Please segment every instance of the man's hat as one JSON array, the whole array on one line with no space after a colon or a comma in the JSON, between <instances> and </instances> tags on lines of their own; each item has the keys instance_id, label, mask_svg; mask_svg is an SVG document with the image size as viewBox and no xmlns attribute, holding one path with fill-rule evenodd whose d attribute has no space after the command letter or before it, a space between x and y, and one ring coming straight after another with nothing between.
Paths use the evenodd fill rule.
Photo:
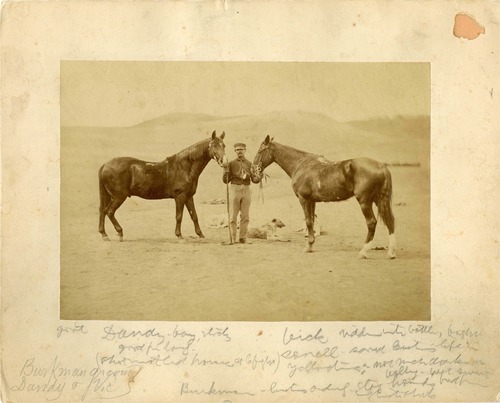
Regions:
<instances>
[{"instance_id":1,"label":"man's hat","mask_svg":"<svg viewBox=\"0 0 500 403\"><path fill-rule=\"evenodd\" d=\"M234 145L234 149L236 149L241 148L246 149L246 145L243 143L235 143Z\"/></svg>"}]
</instances>

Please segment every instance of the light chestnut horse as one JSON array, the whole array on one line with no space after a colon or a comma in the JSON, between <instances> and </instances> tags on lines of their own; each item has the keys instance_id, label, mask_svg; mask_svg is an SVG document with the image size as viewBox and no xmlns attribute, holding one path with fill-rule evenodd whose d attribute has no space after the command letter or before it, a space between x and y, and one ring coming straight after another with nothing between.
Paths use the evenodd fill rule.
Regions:
<instances>
[{"instance_id":1,"label":"light chestnut horse","mask_svg":"<svg viewBox=\"0 0 500 403\"><path fill-rule=\"evenodd\" d=\"M392 259L396 257L395 221L391 206L392 190L391 174L385 164L366 158L358 158L337 162L331 162L321 156L303 151L274 142L268 135L261 145L254 159L252 169L255 174L262 178L263 170L275 161L289 176L292 180L292 188L299 200L304 212L308 234L308 244L304 252L312 252L312 247L315 241L314 228L315 206L317 202L334 202L346 200L355 196L359 203L367 225L368 231L365 242L359 253L359 258L366 258L368 252L372 247L377 221L373 211L373 202L377 205L379 214L389 231L389 244L387 256Z\"/></svg>"}]
</instances>

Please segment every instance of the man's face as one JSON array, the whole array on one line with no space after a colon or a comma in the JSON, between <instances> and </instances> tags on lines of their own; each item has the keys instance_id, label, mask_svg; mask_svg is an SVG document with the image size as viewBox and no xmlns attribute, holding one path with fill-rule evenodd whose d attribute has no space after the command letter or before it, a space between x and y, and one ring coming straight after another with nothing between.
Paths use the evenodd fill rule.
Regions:
<instances>
[{"instance_id":1,"label":"man's face","mask_svg":"<svg viewBox=\"0 0 500 403\"><path fill-rule=\"evenodd\" d=\"M237 147L239 148L235 148L235 152L237 156L238 159L240 159L244 158L246 150L245 148Z\"/></svg>"}]
</instances>

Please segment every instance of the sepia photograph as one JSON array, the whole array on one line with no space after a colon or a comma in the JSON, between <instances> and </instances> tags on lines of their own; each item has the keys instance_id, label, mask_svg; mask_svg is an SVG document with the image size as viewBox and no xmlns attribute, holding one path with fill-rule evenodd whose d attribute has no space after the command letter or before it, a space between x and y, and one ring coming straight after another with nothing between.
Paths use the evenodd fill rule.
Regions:
<instances>
[{"instance_id":1,"label":"sepia photograph","mask_svg":"<svg viewBox=\"0 0 500 403\"><path fill-rule=\"evenodd\" d=\"M61 187L60 319L72 320L247 321L332 321L431 320L430 225L430 63L222 62L62 61L61 66L61 113L60 117Z\"/></svg>"},{"instance_id":2,"label":"sepia photograph","mask_svg":"<svg viewBox=\"0 0 500 403\"><path fill-rule=\"evenodd\" d=\"M2 3L0 31L1 103L1 357L0 400L8 402L169 402L173 403L374 402L498 402L500 389L499 220L500 15L494 1L301 0L119 1L12 1Z\"/></svg>"}]
</instances>

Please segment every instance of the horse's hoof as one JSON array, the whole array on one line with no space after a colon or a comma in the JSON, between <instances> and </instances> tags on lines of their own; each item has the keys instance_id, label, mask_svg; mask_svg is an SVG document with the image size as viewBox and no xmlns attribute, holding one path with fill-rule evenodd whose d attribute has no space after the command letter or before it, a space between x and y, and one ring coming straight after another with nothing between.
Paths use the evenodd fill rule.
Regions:
<instances>
[{"instance_id":1,"label":"horse's hoof","mask_svg":"<svg viewBox=\"0 0 500 403\"><path fill-rule=\"evenodd\" d=\"M313 250L312 246L306 246L304 250L305 253L312 253L313 251Z\"/></svg>"},{"instance_id":2,"label":"horse's hoof","mask_svg":"<svg viewBox=\"0 0 500 403\"><path fill-rule=\"evenodd\" d=\"M358 259L368 259L368 256L365 254L360 252L359 254L358 252Z\"/></svg>"},{"instance_id":3,"label":"horse's hoof","mask_svg":"<svg viewBox=\"0 0 500 403\"><path fill-rule=\"evenodd\" d=\"M202 234L199 234L199 238L204 238L206 237Z\"/></svg>"},{"instance_id":4,"label":"horse's hoof","mask_svg":"<svg viewBox=\"0 0 500 403\"><path fill-rule=\"evenodd\" d=\"M109 237L106 235L102 237L102 240L105 241L110 241Z\"/></svg>"},{"instance_id":5,"label":"horse's hoof","mask_svg":"<svg viewBox=\"0 0 500 403\"><path fill-rule=\"evenodd\" d=\"M394 252L391 253L390 251L387 255L387 259L395 259L396 257L396 253Z\"/></svg>"},{"instance_id":6,"label":"horse's hoof","mask_svg":"<svg viewBox=\"0 0 500 403\"><path fill-rule=\"evenodd\" d=\"M181 237L179 238L178 239L178 243L183 244L187 243L187 240Z\"/></svg>"},{"instance_id":7,"label":"horse's hoof","mask_svg":"<svg viewBox=\"0 0 500 403\"><path fill-rule=\"evenodd\" d=\"M123 242L123 236L118 236L118 238L119 242Z\"/></svg>"}]
</instances>

